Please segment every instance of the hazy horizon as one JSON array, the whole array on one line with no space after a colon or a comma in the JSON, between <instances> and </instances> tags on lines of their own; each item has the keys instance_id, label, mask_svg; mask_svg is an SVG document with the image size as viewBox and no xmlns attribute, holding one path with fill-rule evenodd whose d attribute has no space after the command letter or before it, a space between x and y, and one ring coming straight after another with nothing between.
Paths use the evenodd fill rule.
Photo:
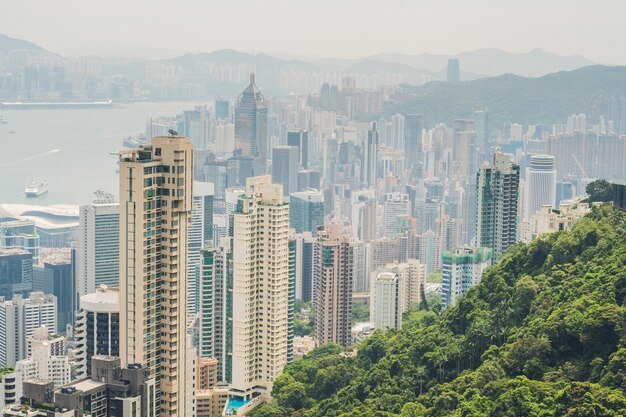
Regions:
<instances>
[{"instance_id":1,"label":"hazy horizon","mask_svg":"<svg viewBox=\"0 0 626 417\"><path fill-rule=\"evenodd\" d=\"M615 48L616 43L626 35L626 29L619 20L626 11L626 3L616 0L572 5L566 0L513 2L482 0L465 3L451 0L416 2L409 0L398 0L382 3L373 0L332 2L328 0L295 4L287 0L241 0L237 2L216 4L192 0L176 2L138 0L131 2L112 1L105 3L97 3L68 0L61 3L30 0L15 1L0 0L0 26L4 35L27 40L62 55L101 54L113 51L120 55L143 48L145 57L163 57L188 52L195 53L226 49L277 55L292 55L302 57L332 57L352 59L383 53L446 55L487 48L496 48L515 53L525 53L537 48L560 55L581 55L597 63L612 64L626 64L626 50Z\"/></svg>"}]
</instances>

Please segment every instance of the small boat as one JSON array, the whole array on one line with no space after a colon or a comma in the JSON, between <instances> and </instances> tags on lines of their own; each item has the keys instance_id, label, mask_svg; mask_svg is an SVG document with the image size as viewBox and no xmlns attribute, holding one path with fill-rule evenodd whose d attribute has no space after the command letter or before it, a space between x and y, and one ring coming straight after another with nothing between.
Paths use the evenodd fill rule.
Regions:
<instances>
[{"instance_id":1,"label":"small boat","mask_svg":"<svg viewBox=\"0 0 626 417\"><path fill-rule=\"evenodd\" d=\"M25 191L26 197L37 197L42 195L48 192L48 187L46 181L32 181L29 185L25 187Z\"/></svg>"},{"instance_id":2,"label":"small boat","mask_svg":"<svg viewBox=\"0 0 626 417\"><path fill-rule=\"evenodd\" d=\"M0 124L7 124L8 122L4 117L3 115L0 115Z\"/></svg>"}]
</instances>

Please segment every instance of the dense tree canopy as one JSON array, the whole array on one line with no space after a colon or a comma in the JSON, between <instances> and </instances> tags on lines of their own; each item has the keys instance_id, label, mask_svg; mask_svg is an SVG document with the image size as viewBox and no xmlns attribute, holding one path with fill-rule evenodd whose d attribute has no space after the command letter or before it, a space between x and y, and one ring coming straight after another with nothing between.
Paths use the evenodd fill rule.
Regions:
<instances>
[{"instance_id":1,"label":"dense tree canopy","mask_svg":"<svg viewBox=\"0 0 626 417\"><path fill-rule=\"evenodd\" d=\"M289 365L273 387L273 402L259 410L257 416L345 417L488 416L626 416L626 338L624 334L626 283L626 214L610 206L599 206L577 224L572 232L549 235L527 245L517 245L486 273L482 281L455 305L440 314L430 311L412 311L400 331L377 332L360 345L356 357L343 357L339 346L329 345L317 349L302 360Z\"/></svg>"}]
</instances>

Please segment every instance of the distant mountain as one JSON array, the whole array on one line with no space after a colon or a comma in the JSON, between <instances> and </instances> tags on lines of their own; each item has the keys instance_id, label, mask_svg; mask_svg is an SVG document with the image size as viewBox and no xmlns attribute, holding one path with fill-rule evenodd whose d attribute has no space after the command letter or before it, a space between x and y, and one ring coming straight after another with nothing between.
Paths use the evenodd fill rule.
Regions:
<instances>
[{"instance_id":1,"label":"distant mountain","mask_svg":"<svg viewBox=\"0 0 626 417\"><path fill-rule=\"evenodd\" d=\"M48 52L43 48L33 43L23 40L14 38L1 34L0 35L0 52L4 52L14 50L27 50L35 52Z\"/></svg>"},{"instance_id":2,"label":"distant mountain","mask_svg":"<svg viewBox=\"0 0 626 417\"><path fill-rule=\"evenodd\" d=\"M605 112L606 97L626 95L626 66L606 66L594 65L571 71L563 71L536 78L527 78L509 74L459 83L433 82L420 86L404 86L405 99L399 102L387 104L386 114L403 113L420 113L433 122L449 122L456 118L471 117L473 110L488 110L491 127L501 129L502 125L514 122L527 124L536 123L548 125L565 121L570 114L581 112L586 113L590 121L594 121Z\"/></svg>"},{"instance_id":3,"label":"distant mountain","mask_svg":"<svg viewBox=\"0 0 626 417\"><path fill-rule=\"evenodd\" d=\"M236 51L231 49L224 49L207 53L191 54L187 54L167 60L165 60L183 66L193 65L200 62L209 62L217 64L251 64L268 66L268 68L286 68L297 67L305 69L313 69L316 67L312 64L301 60L287 60L273 57L262 53L253 55L249 53Z\"/></svg>"},{"instance_id":4,"label":"distant mountain","mask_svg":"<svg viewBox=\"0 0 626 417\"><path fill-rule=\"evenodd\" d=\"M146 59L150 60L167 59L182 55L185 51L152 46L148 45L131 45L115 42L94 42L60 50L59 52L66 56L81 56L98 55L104 57L115 59Z\"/></svg>"},{"instance_id":5,"label":"distant mountain","mask_svg":"<svg viewBox=\"0 0 626 417\"><path fill-rule=\"evenodd\" d=\"M371 59L365 59L356 62L344 68L344 71L348 73L376 73L380 72L397 73L404 73L420 75L426 75L424 74L432 75L432 72L423 69L419 69L402 63L389 62Z\"/></svg>"},{"instance_id":6,"label":"distant mountain","mask_svg":"<svg viewBox=\"0 0 626 417\"><path fill-rule=\"evenodd\" d=\"M538 48L526 53L511 53L497 48L488 48L451 55L444 55L422 54L417 55L395 54L381 54L372 56L367 58L379 61L398 63L434 72L440 72L447 64L449 58L459 58L462 71L490 76L510 73L525 76L536 77L559 71L575 69L595 64L581 55L569 56L556 55Z\"/></svg>"}]
</instances>

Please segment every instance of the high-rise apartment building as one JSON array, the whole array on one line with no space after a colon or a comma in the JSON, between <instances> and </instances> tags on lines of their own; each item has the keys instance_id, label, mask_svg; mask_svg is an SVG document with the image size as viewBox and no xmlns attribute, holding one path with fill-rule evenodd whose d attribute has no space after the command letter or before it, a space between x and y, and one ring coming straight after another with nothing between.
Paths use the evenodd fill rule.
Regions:
<instances>
[{"instance_id":1,"label":"high-rise apartment building","mask_svg":"<svg viewBox=\"0 0 626 417\"><path fill-rule=\"evenodd\" d=\"M16 370L20 378L20 382L30 378L50 380L53 381L56 388L70 383L70 365L68 356L66 356L64 351L56 352L49 347L48 340L50 337L48 331L44 326L35 330L37 331L28 339L38 343L32 343L29 349L29 353L27 358L21 360L16 363ZM62 338L57 338L62 341Z\"/></svg>"},{"instance_id":2,"label":"high-rise apartment building","mask_svg":"<svg viewBox=\"0 0 626 417\"><path fill-rule=\"evenodd\" d=\"M239 95L235 110L235 133L236 149L240 150L242 155L261 158L263 162L267 161L268 153L267 128L267 109L263 95L255 84L255 75L251 74L250 79L250 83L246 89Z\"/></svg>"},{"instance_id":3,"label":"high-rise apartment building","mask_svg":"<svg viewBox=\"0 0 626 417\"><path fill-rule=\"evenodd\" d=\"M310 190L291 194L290 201L290 227L296 230L297 233L309 232L316 236L319 227L324 225L324 216L325 208L323 192Z\"/></svg>"},{"instance_id":4,"label":"high-rise apartment building","mask_svg":"<svg viewBox=\"0 0 626 417\"><path fill-rule=\"evenodd\" d=\"M316 320L315 341L318 346L328 343L334 343L344 346L351 346L351 323L353 272L353 249L349 237L341 234L341 224L330 224L325 226L324 230L319 232L316 248L314 276L314 304L316 311Z\"/></svg>"},{"instance_id":5,"label":"high-rise apartment building","mask_svg":"<svg viewBox=\"0 0 626 417\"><path fill-rule=\"evenodd\" d=\"M416 307L423 301L423 296L425 295L426 277L426 272L425 265L416 260L411 259L404 263L397 265L395 269L402 280L402 294L403 312Z\"/></svg>"},{"instance_id":6,"label":"high-rise apartment building","mask_svg":"<svg viewBox=\"0 0 626 417\"><path fill-rule=\"evenodd\" d=\"M390 272L384 272L377 275L373 287L373 296L371 300L372 309L371 314L376 329L400 329L402 324L403 303L402 296L402 279L396 273Z\"/></svg>"},{"instance_id":7,"label":"high-rise apartment building","mask_svg":"<svg viewBox=\"0 0 626 417\"><path fill-rule=\"evenodd\" d=\"M393 237L399 233L398 224L398 216L403 216L410 215L410 202L408 194L396 193L389 193L385 195L384 207L383 236L389 238Z\"/></svg>"},{"instance_id":8,"label":"high-rise apartment building","mask_svg":"<svg viewBox=\"0 0 626 417\"><path fill-rule=\"evenodd\" d=\"M447 69L447 76L446 80L449 82L459 82L461 78L460 75L460 63L459 59L455 58L451 58L448 60Z\"/></svg>"},{"instance_id":9,"label":"high-rise apartment building","mask_svg":"<svg viewBox=\"0 0 626 417\"><path fill-rule=\"evenodd\" d=\"M119 284L119 206L108 193L96 192L96 199L92 204L81 206L79 210L79 243L77 257L77 291L82 295L93 293L102 284L117 288Z\"/></svg>"},{"instance_id":10,"label":"high-rise apartment building","mask_svg":"<svg viewBox=\"0 0 626 417\"><path fill-rule=\"evenodd\" d=\"M555 160L554 156L546 155L531 155L530 167L526 168L525 201L524 220L529 219L546 205L555 207L557 174L554 165Z\"/></svg>"},{"instance_id":11,"label":"high-rise apartment building","mask_svg":"<svg viewBox=\"0 0 626 417\"><path fill-rule=\"evenodd\" d=\"M186 137L153 137L150 145L120 152L120 307L120 357L122 366L139 363L146 367L149 378L155 381L156 391L147 399L148 403L156 406L158 416L173 416L182 417L188 415L186 393L188 375L187 368L187 274L188 232L192 210L193 162L194 147Z\"/></svg>"},{"instance_id":12,"label":"high-rise apartment building","mask_svg":"<svg viewBox=\"0 0 626 417\"><path fill-rule=\"evenodd\" d=\"M449 305L455 304L458 298L466 293L473 286L479 283L485 269L491 264L492 254L491 249L485 248L480 248L474 249L466 247L451 251L447 251L442 254L442 307L445 308Z\"/></svg>"},{"instance_id":13,"label":"high-rise apartment building","mask_svg":"<svg viewBox=\"0 0 626 417\"><path fill-rule=\"evenodd\" d=\"M492 250L494 261L498 257L517 241L518 207L519 185L520 170L519 166L513 163L507 154L498 153L494 155L493 164L483 164L478 171L476 186L477 190L476 243L477 247L485 247Z\"/></svg>"},{"instance_id":14,"label":"high-rise apartment building","mask_svg":"<svg viewBox=\"0 0 626 417\"><path fill-rule=\"evenodd\" d=\"M236 206L231 215L229 237L224 239L221 249L203 250L200 317L200 356L205 357L215 357L218 361L218 378L229 383L231 397L240 401L232 403L240 407L258 396L270 396L273 382L293 356L293 310L295 278L295 244L291 244L289 238L289 205L283 198L282 185L271 183L271 176L248 177L245 193L239 195Z\"/></svg>"},{"instance_id":15,"label":"high-rise apartment building","mask_svg":"<svg viewBox=\"0 0 626 417\"><path fill-rule=\"evenodd\" d=\"M298 147L292 146L277 146L272 151L272 183L283 185L283 193L286 198L292 193L296 192L298 187L298 173L299 169L298 154Z\"/></svg>"},{"instance_id":16,"label":"high-rise apartment building","mask_svg":"<svg viewBox=\"0 0 626 417\"><path fill-rule=\"evenodd\" d=\"M187 269L188 275L187 281L188 293L187 297L188 313L188 320L192 320L198 311L199 305L198 292L199 294L199 281L201 254L202 249L209 246L213 239L213 209L214 187L212 183L194 181L193 194L192 212L188 235L188 265Z\"/></svg>"},{"instance_id":17,"label":"high-rise apartment building","mask_svg":"<svg viewBox=\"0 0 626 417\"><path fill-rule=\"evenodd\" d=\"M419 173L420 164L422 160L423 149L422 140L423 118L421 114L405 114L404 139L404 146L406 166L415 174Z\"/></svg>"},{"instance_id":18,"label":"high-rise apartment building","mask_svg":"<svg viewBox=\"0 0 626 417\"><path fill-rule=\"evenodd\" d=\"M0 366L14 367L17 361L26 358L27 352L27 338L34 334L36 329L43 326L52 334L57 334L57 299L52 295L33 291L27 299L17 295L9 301L0 300L0 337L0 358Z\"/></svg>"},{"instance_id":19,"label":"high-rise apartment building","mask_svg":"<svg viewBox=\"0 0 626 417\"><path fill-rule=\"evenodd\" d=\"M231 340L232 345L226 347L232 359L230 379L232 395L247 399L263 394L269 395L274 381L287 363L292 342L292 328L293 302L290 298L290 288L293 284L290 268L289 237L289 206L283 199L282 186L272 183L269 176L248 178L246 195L241 198L232 219L232 289L232 304L226 309L232 312L229 318L232 328L226 330L227 338Z\"/></svg>"}]
</instances>

